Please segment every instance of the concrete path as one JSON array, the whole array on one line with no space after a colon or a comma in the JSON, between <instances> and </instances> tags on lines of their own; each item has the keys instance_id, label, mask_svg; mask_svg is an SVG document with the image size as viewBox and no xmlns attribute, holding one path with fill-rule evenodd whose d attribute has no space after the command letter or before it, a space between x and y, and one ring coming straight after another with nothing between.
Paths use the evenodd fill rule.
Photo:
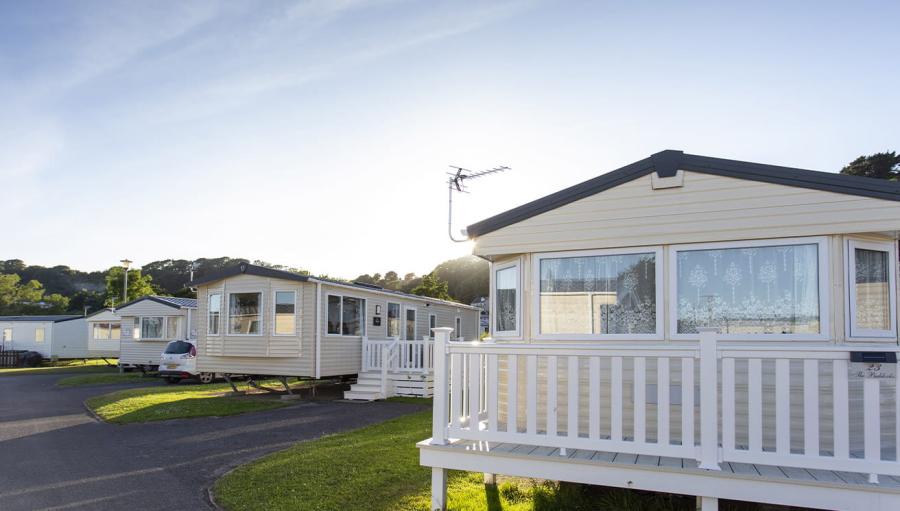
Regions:
<instances>
[{"instance_id":1,"label":"concrete path","mask_svg":"<svg viewBox=\"0 0 900 511\"><path fill-rule=\"evenodd\" d=\"M220 418L185 419L142 424L114 425L97 422L83 408L83 399L133 385L124 385L57 388L54 382L66 375L0 376L0 510L117 510L130 509L153 510L186 510L211 509L206 490L226 471L268 453L286 448L298 441L317 438L325 434L357 428L420 410L420 406L401 403L377 403L355 404L332 401L302 402L286 408Z\"/></svg>"}]
</instances>

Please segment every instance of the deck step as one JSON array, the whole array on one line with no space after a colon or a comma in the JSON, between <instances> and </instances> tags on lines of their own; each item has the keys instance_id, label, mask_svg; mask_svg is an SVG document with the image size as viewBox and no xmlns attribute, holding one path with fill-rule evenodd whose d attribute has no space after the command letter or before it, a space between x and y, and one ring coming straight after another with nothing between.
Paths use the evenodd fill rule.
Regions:
<instances>
[{"instance_id":1,"label":"deck step","mask_svg":"<svg viewBox=\"0 0 900 511\"><path fill-rule=\"evenodd\" d=\"M344 392L344 399L350 400L372 401L376 400L385 399L384 395L380 392L356 391L350 390Z\"/></svg>"}]
</instances>

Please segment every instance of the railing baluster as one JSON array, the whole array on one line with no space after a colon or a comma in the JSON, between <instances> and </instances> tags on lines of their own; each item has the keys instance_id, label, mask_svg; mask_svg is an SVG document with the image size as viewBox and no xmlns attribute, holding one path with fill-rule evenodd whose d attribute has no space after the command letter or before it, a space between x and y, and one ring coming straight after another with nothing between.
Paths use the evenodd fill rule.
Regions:
<instances>
[{"instance_id":1,"label":"railing baluster","mask_svg":"<svg viewBox=\"0 0 900 511\"><path fill-rule=\"evenodd\" d=\"M537 428L537 355L528 355L526 360L526 432L530 435L536 434Z\"/></svg>"},{"instance_id":2,"label":"railing baluster","mask_svg":"<svg viewBox=\"0 0 900 511\"><path fill-rule=\"evenodd\" d=\"M670 442L670 410L669 406L670 372L670 362L668 357L657 357L657 443L663 445L668 445Z\"/></svg>"},{"instance_id":3,"label":"railing baluster","mask_svg":"<svg viewBox=\"0 0 900 511\"><path fill-rule=\"evenodd\" d=\"M468 399L469 429L474 433L479 433L479 414L480 406L479 402L480 392L480 381L481 363L480 365L481 355L477 353L471 353L467 355L468 357Z\"/></svg>"},{"instance_id":4,"label":"railing baluster","mask_svg":"<svg viewBox=\"0 0 900 511\"><path fill-rule=\"evenodd\" d=\"M633 413L634 421L634 441L637 443L645 443L646 439L646 377L645 373L646 365L646 361L644 357L634 357L634 409Z\"/></svg>"},{"instance_id":5,"label":"railing baluster","mask_svg":"<svg viewBox=\"0 0 900 511\"><path fill-rule=\"evenodd\" d=\"M880 380L871 378L864 380L864 457L866 461L875 462L881 460L880 397ZM878 479L876 474L869 474L869 482L873 483L877 483Z\"/></svg>"},{"instance_id":6,"label":"railing baluster","mask_svg":"<svg viewBox=\"0 0 900 511\"><path fill-rule=\"evenodd\" d=\"M567 404L567 436L570 438L578 438L579 434L579 427L578 423L579 413L579 377L578 356L568 356L568 381Z\"/></svg>"},{"instance_id":7,"label":"railing baluster","mask_svg":"<svg viewBox=\"0 0 900 511\"><path fill-rule=\"evenodd\" d=\"M600 397L599 395L600 387L599 383L600 379L600 361L599 357L590 357L589 362L589 427L588 432L591 439L595 440L599 439L600 433Z\"/></svg>"},{"instance_id":8,"label":"railing baluster","mask_svg":"<svg viewBox=\"0 0 900 511\"><path fill-rule=\"evenodd\" d=\"M840 459L845 459L849 458L849 400L848 373L849 369L847 360L835 360L832 362L833 372L833 429L834 457Z\"/></svg>"},{"instance_id":9,"label":"railing baluster","mask_svg":"<svg viewBox=\"0 0 900 511\"><path fill-rule=\"evenodd\" d=\"M775 364L775 385L776 403L775 407L776 427L776 452L780 455L790 454L790 441L791 437L790 426L791 419L790 414L790 385L789 360L785 359L776 359Z\"/></svg>"},{"instance_id":10,"label":"railing baluster","mask_svg":"<svg viewBox=\"0 0 900 511\"><path fill-rule=\"evenodd\" d=\"M498 355L490 353L487 357L487 410L488 419L487 430L495 433L498 429L497 421L498 421L499 404L498 397L499 390L498 369Z\"/></svg>"},{"instance_id":11,"label":"railing baluster","mask_svg":"<svg viewBox=\"0 0 900 511\"><path fill-rule=\"evenodd\" d=\"M547 393L546 428L548 437L552 438L557 436L557 423L558 419L557 415L558 369L558 361L557 356L552 355L547 358Z\"/></svg>"},{"instance_id":12,"label":"railing baluster","mask_svg":"<svg viewBox=\"0 0 900 511\"><path fill-rule=\"evenodd\" d=\"M509 355L507 358L507 379L508 383L507 390L507 433L518 433L517 415L518 407L517 397L518 391L518 355Z\"/></svg>"},{"instance_id":13,"label":"railing baluster","mask_svg":"<svg viewBox=\"0 0 900 511\"><path fill-rule=\"evenodd\" d=\"M735 407L736 403L735 392L735 388L736 366L734 358L727 357L722 359L722 443L723 450L726 454L735 450L735 432L736 412Z\"/></svg>"},{"instance_id":14,"label":"railing baluster","mask_svg":"<svg viewBox=\"0 0 900 511\"><path fill-rule=\"evenodd\" d=\"M762 382L761 369L761 359L755 358L748 361L748 395L749 451L757 453L762 452L762 397L761 386Z\"/></svg>"},{"instance_id":15,"label":"railing baluster","mask_svg":"<svg viewBox=\"0 0 900 511\"><path fill-rule=\"evenodd\" d=\"M681 359L682 389L681 426L682 424L681 441L683 446L690 447L694 447L694 429L695 425L694 418L694 359L685 357Z\"/></svg>"},{"instance_id":16,"label":"railing baluster","mask_svg":"<svg viewBox=\"0 0 900 511\"><path fill-rule=\"evenodd\" d=\"M803 366L804 384L804 454L807 456L819 456L820 447L819 438L819 397L818 364L818 360L804 360Z\"/></svg>"},{"instance_id":17,"label":"railing baluster","mask_svg":"<svg viewBox=\"0 0 900 511\"><path fill-rule=\"evenodd\" d=\"M463 374L463 354L453 353L450 357L451 372L450 391L450 398L451 428L459 428L462 414L462 404L463 394L462 390Z\"/></svg>"},{"instance_id":18,"label":"railing baluster","mask_svg":"<svg viewBox=\"0 0 900 511\"><path fill-rule=\"evenodd\" d=\"M611 363L611 439L617 442L621 441L623 437L623 359L617 356L612 358Z\"/></svg>"}]
</instances>

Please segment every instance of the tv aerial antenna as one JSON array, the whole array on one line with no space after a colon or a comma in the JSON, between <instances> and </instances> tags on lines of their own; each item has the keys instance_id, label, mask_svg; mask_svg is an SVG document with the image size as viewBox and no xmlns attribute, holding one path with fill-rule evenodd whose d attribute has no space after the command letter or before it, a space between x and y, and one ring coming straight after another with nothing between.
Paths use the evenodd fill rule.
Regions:
<instances>
[{"instance_id":1,"label":"tv aerial antenna","mask_svg":"<svg viewBox=\"0 0 900 511\"><path fill-rule=\"evenodd\" d=\"M452 172L448 172L448 234L451 240L455 242L465 242L468 238L458 239L454 237L452 225L453 199L454 192L459 193L469 193L467 186L467 181L481 177L510 170L508 166L498 166L487 170L475 171L461 167L451 165L450 168L455 170ZM464 236L466 236L465 228L459 232Z\"/></svg>"}]
</instances>

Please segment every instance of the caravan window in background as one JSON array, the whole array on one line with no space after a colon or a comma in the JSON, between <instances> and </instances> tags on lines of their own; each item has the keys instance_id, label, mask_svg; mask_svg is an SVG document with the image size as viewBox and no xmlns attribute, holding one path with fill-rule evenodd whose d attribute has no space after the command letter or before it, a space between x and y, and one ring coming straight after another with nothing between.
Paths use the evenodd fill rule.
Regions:
<instances>
[{"instance_id":1,"label":"caravan window in background","mask_svg":"<svg viewBox=\"0 0 900 511\"><path fill-rule=\"evenodd\" d=\"M295 311L295 300L296 302L295 292L291 291L277 291L275 294L275 318L274 333L277 335L293 335L295 331L296 318Z\"/></svg>"},{"instance_id":2,"label":"caravan window in background","mask_svg":"<svg viewBox=\"0 0 900 511\"><path fill-rule=\"evenodd\" d=\"M436 328L436 315L434 314L429 314L429 329L428 334L429 338L433 339L434 338L434 334L433 329Z\"/></svg>"},{"instance_id":3,"label":"caravan window in background","mask_svg":"<svg viewBox=\"0 0 900 511\"><path fill-rule=\"evenodd\" d=\"M520 315L521 303L519 265L518 261L494 266L493 279L493 294L494 306L492 310L494 317L494 336L519 336Z\"/></svg>"},{"instance_id":4,"label":"caravan window in background","mask_svg":"<svg viewBox=\"0 0 900 511\"><path fill-rule=\"evenodd\" d=\"M400 337L400 304L396 303L387 303L387 337Z\"/></svg>"},{"instance_id":5,"label":"caravan window in background","mask_svg":"<svg viewBox=\"0 0 900 511\"><path fill-rule=\"evenodd\" d=\"M164 317L142 317L140 320L140 339L163 339Z\"/></svg>"},{"instance_id":6,"label":"caravan window in background","mask_svg":"<svg viewBox=\"0 0 900 511\"><path fill-rule=\"evenodd\" d=\"M45 328L41 327L35 329L35 342L38 343L43 343L45 339Z\"/></svg>"},{"instance_id":7,"label":"caravan window in background","mask_svg":"<svg viewBox=\"0 0 900 511\"><path fill-rule=\"evenodd\" d=\"M220 325L222 302L222 295L218 293L208 295L208 335L215 336L220 334Z\"/></svg>"},{"instance_id":8,"label":"caravan window in background","mask_svg":"<svg viewBox=\"0 0 900 511\"><path fill-rule=\"evenodd\" d=\"M180 329L181 317L167 317L167 331L166 339L174 339L178 338Z\"/></svg>"},{"instance_id":9,"label":"caravan window in background","mask_svg":"<svg viewBox=\"0 0 900 511\"><path fill-rule=\"evenodd\" d=\"M2 332L2 341L5 342L11 342L12 340L12 328L4 328Z\"/></svg>"},{"instance_id":10,"label":"caravan window in background","mask_svg":"<svg viewBox=\"0 0 900 511\"><path fill-rule=\"evenodd\" d=\"M115 340L121 340L121 323L110 323L110 339Z\"/></svg>"},{"instance_id":11,"label":"caravan window in background","mask_svg":"<svg viewBox=\"0 0 900 511\"><path fill-rule=\"evenodd\" d=\"M229 328L228 333L234 335L261 335L261 327L262 293L233 293L229 294Z\"/></svg>"},{"instance_id":12,"label":"caravan window in background","mask_svg":"<svg viewBox=\"0 0 900 511\"><path fill-rule=\"evenodd\" d=\"M361 336L365 335L365 300L360 298L346 296L328 295L328 328L327 333L330 335L357 336Z\"/></svg>"}]
</instances>

